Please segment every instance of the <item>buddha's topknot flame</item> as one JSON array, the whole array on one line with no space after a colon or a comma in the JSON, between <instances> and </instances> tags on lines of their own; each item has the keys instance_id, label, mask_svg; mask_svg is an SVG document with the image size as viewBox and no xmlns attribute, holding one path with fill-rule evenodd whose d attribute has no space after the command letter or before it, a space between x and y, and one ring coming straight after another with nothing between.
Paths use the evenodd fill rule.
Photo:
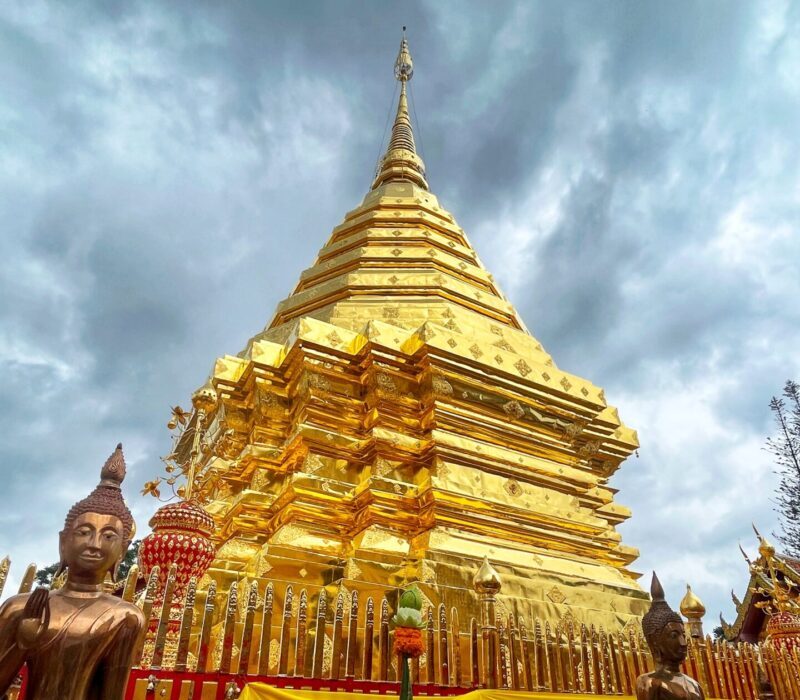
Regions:
<instances>
[{"instance_id":1,"label":"buddha's topknot flame","mask_svg":"<svg viewBox=\"0 0 800 700\"><path fill-rule=\"evenodd\" d=\"M64 531L68 530L79 516L88 513L96 513L115 516L119 518L123 525L125 541L130 541L134 531L134 522L131 514L123 499L120 487L126 473L126 469L121 442L105 463L101 471L101 481L88 497L73 505L66 517Z\"/></svg>"}]
</instances>

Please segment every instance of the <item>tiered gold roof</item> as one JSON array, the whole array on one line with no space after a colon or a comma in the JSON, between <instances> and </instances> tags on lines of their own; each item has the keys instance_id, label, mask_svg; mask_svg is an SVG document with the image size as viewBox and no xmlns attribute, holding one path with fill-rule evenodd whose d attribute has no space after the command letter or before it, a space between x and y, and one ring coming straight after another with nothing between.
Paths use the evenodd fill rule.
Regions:
<instances>
[{"instance_id":1,"label":"tiered gold roof","mask_svg":"<svg viewBox=\"0 0 800 700\"><path fill-rule=\"evenodd\" d=\"M333 232L292 293L279 304L273 320L238 355L219 358L210 379L218 397L197 482L218 522L219 556L212 573L218 577L246 576L370 589L397 586L416 580L430 599L464 607L472 597L472 578L486 555L504 580L502 601L522 613L554 618L566 616L618 628L643 613L647 601L628 567L638 552L622 544L615 527L629 516L629 510L615 503L607 480L638 445L635 432L622 423L598 386L560 369L527 329L478 257L462 229L428 189L424 165L416 152L405 87L414 70L405 38L394 71L402 87L390 142L370 192Z\"/></svg>"}]
</instances>

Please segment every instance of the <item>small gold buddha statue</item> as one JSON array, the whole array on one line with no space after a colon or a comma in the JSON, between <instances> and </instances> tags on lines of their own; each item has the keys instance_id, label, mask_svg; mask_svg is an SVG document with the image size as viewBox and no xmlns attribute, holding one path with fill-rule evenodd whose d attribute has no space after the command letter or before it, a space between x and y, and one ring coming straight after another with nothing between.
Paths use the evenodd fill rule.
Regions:
<instances>
[{"instance_id":1,"label":"small gold buddha statue","mask_svg":"<svg viewBox=\"0 0 800 700\"><path fill-rule=\"evenodd\" d=\"M120 444L102 467L100 484L89 496L71 507L59 540L60 560L59 573L66 571L66 582L60 589L52 591L42 588L10 598L0 608L0 698L14 681L23 665L27 665L26 700L123 700L134 651L146 623L138 607L103 591L103 583L108 573L114 579L134 532L133 518L122 497L120 486L125 476L125 463Z\"/></svg>"},{"instance_id":2,"label":"small gold buddha statue","mask_svg":"<svg viewBox=\"0 0 800 700\"><path fill-rule=\"evenodd\" d=\"M686 659L688 646L685 628L681 617L671 609L665 600L664 591L654 571L651 586L651 607L642 619L643 631L655 663L655 671L638 676L636 684L636 700L706 700L703 691L696 680L680 672L680 664Z\"/></svg>"}]
</instances>

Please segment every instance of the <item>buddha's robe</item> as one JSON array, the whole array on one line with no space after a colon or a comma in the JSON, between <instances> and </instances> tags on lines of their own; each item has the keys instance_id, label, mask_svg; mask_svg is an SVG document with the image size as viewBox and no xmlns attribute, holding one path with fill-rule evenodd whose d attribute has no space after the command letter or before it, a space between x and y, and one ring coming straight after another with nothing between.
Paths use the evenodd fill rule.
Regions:
<instances>
[{"instance_id":1,"label":"buddha's robe","mask_svg":"<svg viewBox=\"0 0 800 700\"><path fill-rule=\"evenodd\" d=\"M692 678L681 673L673 673L662 670L640 676L637 680L636 689L636 700L705 700L703 692L699 684Z\"/></svg>"},{"instance_id":2,"label":"buddha's robe","mask_svg":"<svg viewBox=\"0 0 800 700\"><path fill-rule=\"evenodd\" d=\"M27 663L27 700L123 700L128 677L137 643L145 623L143 614L135 605L104 593L81 593L62 589L49 595L50 621L47 630L31 650L20 649L16 641L17 631L29 594L18 595L7 600L0 608L0 695L6 691L23 665Z\"/></svg>"}]
</instances>

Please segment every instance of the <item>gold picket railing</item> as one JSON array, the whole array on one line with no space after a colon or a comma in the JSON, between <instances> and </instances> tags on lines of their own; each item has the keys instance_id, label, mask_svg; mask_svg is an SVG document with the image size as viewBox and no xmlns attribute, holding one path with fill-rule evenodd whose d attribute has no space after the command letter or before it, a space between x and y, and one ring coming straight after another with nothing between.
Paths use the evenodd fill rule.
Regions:
<instances>
[{"instance_id":1,"label":"gold picket railing","mask_svg":"<svg viewBox=\"0 0 800 700\"><path fill-rule=\"evenodd\" d=\"M361 598L357 592L300 589L277 582L234 585L222 596L213 583L203 592L191 581L184 600L169 599L175 572L166 578L167 605L158 601L158 571L153 571L139 603L149 621L148 634L138 654L138 669L150 671L154 678L171 672L216 673L252 680L256 678L293 678L380 684L397 682L397 662L392 652L391 605L387 599ZM428 693L479 687L603 695L634 695L636 677L653 669L652 658L640 634L607 631L565 621L555 624L537 619L530 622L516 617L460 620L457 609L430 605L423 609L425 653L412 663L412 681ZM708 698L758 700L759 666L766 672L778 700L800 699L800 658L797 651L779 651L768 645L733 644L708 638L691 640L684 671L699 681ZM36 567L28 567L21 586L21 593L31 589ZM0 562L0 594L8 572L8 558ZM124 587L124 596L133 599L135 570Z\"/></svg>"}]
</instances>

